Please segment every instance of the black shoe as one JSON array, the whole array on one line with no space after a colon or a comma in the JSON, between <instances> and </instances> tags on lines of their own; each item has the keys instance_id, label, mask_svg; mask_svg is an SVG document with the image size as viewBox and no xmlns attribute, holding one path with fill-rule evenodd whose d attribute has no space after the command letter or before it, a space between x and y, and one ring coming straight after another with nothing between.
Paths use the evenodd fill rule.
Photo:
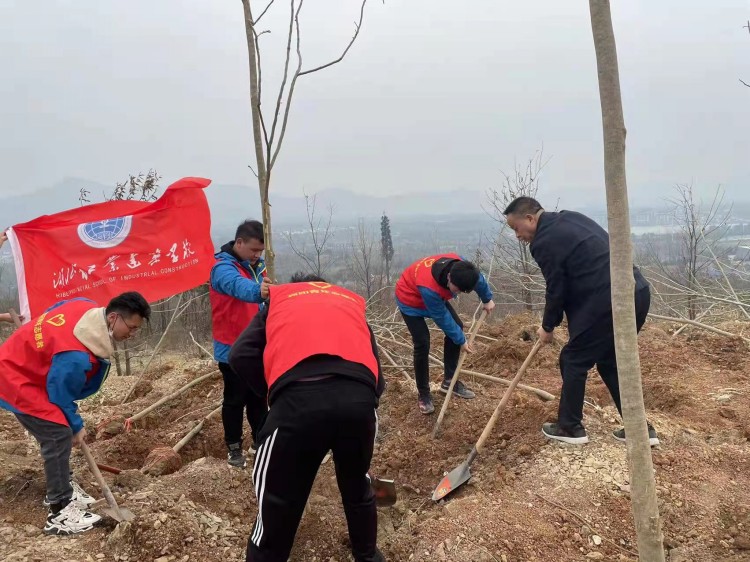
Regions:
<instances>
[{"instance_id":1,"label":"black shoe","mask_svg":"<svg viewBox=\"0 0 750 562\"><path fill-rule=\"evenodd\" d=\"M659 445L660 443L658 436L653 426L649 423L647 426L650 446L654 447ZM622 442L626 442L625 431L624 427L614 431L613 432L613 437L617 440Z\"/></svg>"},{"instance_id":2,"label":"black shoe","mask_svg":"<svg viewBox=\"0 0 750 562\"><path fill-rule=\"evenodd\" d=\"M421 413L426 415L430 414L434 412L434 406L430 395L429 394L419 397L418 402L418 406Z\"/></svg>"},{"instance_id":3,"label":"black shoe","mask_svg":"<svg viewBox=\"0 0 750 562\"><path fill-rule=\"evenodd\" d=\"M238 443L233 443L228 445L229 451L227 458L227 462L229 466L240 468L246 468L247 464L246 458L242 450L242 442Z\"/></svg>"},{"instance_id":4,"label":"black shoe","mask_svg":"<svg viewBox=\"0 0 750 562\"><path fill-rule=\"evenodd\" d=\"M571 444L584 444L589 442L589 441L586 431L582 427L572 430L568 430L561 428L555 423L544 423L542 427L542 432L547 438Z\"/></svg>"},{"instance_id":5,"label":"black shoe","mask_svg":"<svg viewBox=\"0 0 750 562\"><path fill-rule=\"evenodd\" d=\"M457 381L454 386L453 390L453 394L461 398L467 399L471 399L475 398L475 393L466 387L461 381ZM444 380L440 387L440 392L447 394L450 387L450 380Z\"/></svg>"}]
</instances>

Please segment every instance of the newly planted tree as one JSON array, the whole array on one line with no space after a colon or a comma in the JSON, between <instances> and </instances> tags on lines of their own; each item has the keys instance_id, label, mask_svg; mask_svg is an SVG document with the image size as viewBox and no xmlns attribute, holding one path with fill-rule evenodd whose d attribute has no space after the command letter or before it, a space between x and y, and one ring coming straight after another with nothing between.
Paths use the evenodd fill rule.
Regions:
<instances>
[{"instance_id":1,"label":"newly planted tree","mask_svg":"<svg viewBox=\"0 0 750 562\"><path fill-rule=\"evenodd\" d=\"M275 257L272 240L271 206L269 199L269 190L272 174L284 139L296 86L299 78L330 67L342 61L354 43L360 32L367 0L362 1L353 36L337 58L326 63L307 68L303 68L300 28L300 14L304 0L291 0L289 10L285 60L281 82L275 102L270 112L264 113L261 106L262 82L261 64L262 59L258 41L264 31L259 31L258 26L261 19L275 1L270 0L255 18L253 8L256 4L255 0L242 0L247 38L250 80L250 95L254 148L256 165L253 170L258 182L262 211L262 220L264 227L265 248L267 273L271 280L275 279ZM290 70L293 49L296 54L296 68Z\"/></svg>"}]
</instances>

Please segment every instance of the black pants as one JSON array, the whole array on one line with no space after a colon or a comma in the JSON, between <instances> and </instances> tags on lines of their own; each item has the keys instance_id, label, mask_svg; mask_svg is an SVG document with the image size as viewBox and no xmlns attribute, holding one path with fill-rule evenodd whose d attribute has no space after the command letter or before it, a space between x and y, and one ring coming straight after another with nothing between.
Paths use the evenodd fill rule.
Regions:
<instances>
[{"instance_id":1,"label":"black pants","mask_svg":"<svg viewBox=\"0 0 750 562\"><path fill-rule=\"evenodd\" d=\"M430 394L429 379L429 366L430 334L425 317L407 315L402 312L402 316L412 337L414 350L414 367L416 384L420 396L425 396ZM460 353L460 346L454 343L449 337L445 336L444 341L444 379L450 381L455 373ZM445 305L458 325L463 329L463 324L451 304L446 301Z\"/></svg>"},{"instance_id":2,"label":"black pants","mask_svg":"<svg viewBox=\"0 0 750 562\"><path fill-rule=\"evenodd\" d=\"M561 374L563 382L559 407L558 424L562 429L570 430L582 427L583 410L585 390L588 371L595 366L608 389L618 410L622 415L612 315L572 339L562 349L559 360ZM650 306L650 289L646 287L635 293L636 326L639 332L645 322Z\"/></svg>"},{"instance_id":3,"label":"black pants","mask_svg":"<svg viewBox=\"0 0 750 562\"><path fill-rule=\"evenodd\" d=\"M261 398L251 392L248 388L233 371L228 363L219 362L219 368L222 374L224 383L222 410L222 418L224 429L225 441L227 445L242 442L244 418L246 414L252 432L253 442L257 441L258 431L267 412L267 406L265 398Z\"/></svg>"},{"instance_id":4,"label":"black pants","mask_svg":"<svg viewBox=\"0 0 750 562\"><path fill-rule=\"evenodd\" d=\"M376 547L377 519L375 500L367 476L370 465L377 428L376 401L374 389L362 383L340 377L333 377L317 381L294 383L285 388L274 401L259 435L260 445L255 456L253 480L258 501L258 513L247 547L247 562L287 562L300 520L321 461L329 450L333 453L337 480L344 507L354 559L358 562L385 562Z\"/></svg>"}]
</instances>

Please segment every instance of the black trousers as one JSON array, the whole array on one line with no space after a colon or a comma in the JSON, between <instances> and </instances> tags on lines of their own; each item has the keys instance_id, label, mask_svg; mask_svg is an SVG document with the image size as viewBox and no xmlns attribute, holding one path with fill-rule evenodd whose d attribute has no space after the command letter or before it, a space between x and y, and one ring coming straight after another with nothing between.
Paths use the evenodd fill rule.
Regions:
<instances>
[{"instance_id":1,"label":"black trousers","mask_svg":"<svg viewBox=\"0 0 750 562\"><path fill-rule=\"evenodd\" d=\"M402 316L412 337L414 350L414 367L416 384L420 396L426 396L430 394L429 379L429 366L430 334L425 317L405 315L402 311ZM450 381L455 372L460 354L460 346L454 343L447 335L444 339L444 379ZM463 324L451 304L446 301L445 305L458 325L463 329Z\"/></svg>"},{"instance_id":2,"label":"black trousers","mask_svg":"<svg viewBox=\"0 0 750 562\"><path fill-rule=\"evenodd\" d=\"M558 414L558 424L562 429L570 430L582 427L583 410L586 380L589 370L595 366L608 389L618 410L622 414L612 317L611 315L568 342L562 349L559 360L560 369L563 381ZM635 299L636 325L639 332L645 322L650 306L650 289L646 287L636 292Z\"/></svg>"},{"instance_id":3,"label":"black trousers","mask_svg":"<svg viewBox=\"0 0 750 562\"><path fill-rule=\"evenodd\" d=\"M385 562L376 547L377 519L375 500L367 475L370 465L377 428L376 401L374 389L355 381L336 376L318 381L294 383L285 388L274 401L259 436L260 445L255 456L253 479L258 505L258 514L247 545L247 562L287 562L305 505L321 462L327 452L332 450L338 486L342 497L354 559L358 562Z\"/></svg>"},{"instance_id":4,"label":"black trousers","mask_svg":"<svg viewBox=\"0 0 750 562\"><path fill-rule=\"evenodd\" d=\"M222 374L224 384L222 410L222 418L226 445L242 442L245 414L252 433L253 442L257 441L258 431L267 412L266 398L260 398L249 390L247 386L232 369L228 363L219 362L219 368Z\"/></svg>"}]
</instances>

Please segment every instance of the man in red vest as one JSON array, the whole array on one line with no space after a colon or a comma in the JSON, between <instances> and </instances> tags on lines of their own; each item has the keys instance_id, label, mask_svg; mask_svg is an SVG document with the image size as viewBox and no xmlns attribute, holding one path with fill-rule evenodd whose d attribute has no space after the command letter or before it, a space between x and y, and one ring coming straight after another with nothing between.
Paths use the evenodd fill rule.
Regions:
<instances>
[{"instance_id":1,"label":"man in red vest","mask_svg":"<svg viewBox=\"0 0 750 562\"><path fill-rule=\"evenodd\" d=\"M0 348L0 407L11 411L26 430L39 442L44 463L47 488L45 503L50 506L44 532L49 534L68 535L90 530L101 518L85 509L95 501L71 479L69 461L72 445L79 446L86 438L86 431L75 401L91 396L99 390L108 373L114 341L122 341L133 335L150 316L150 306L138 292L127 292L116 297L104 308L87 299L78 298L58 303L14 332Z\"/></svg>"},{"instance_id":2,"label":"man in red vest","mask_svg":"<svg viewBox=\"0 0 750 562\"><path fill-rule=\"evenodd\" d=\"M231 366L256 394L268 396L270 408L259 435L253 477L258 504L258 515L247 545L247 560L254 562L284 562L288 559L302 514L321 461L329 450L333 453L337 479L347 520L352 551L355 562L385 562L376 546L377 518L374 496L367 476L377 430L376 408L384 385L374 336L366 321L364 299L349 290L327 283L318 277L296 274L291 283L270 287L269 305L257 315L232 348L229 359Z\"/></svg>"},{"instance_id":3,"label":"man in red vest","mask_svg":"<svg viewBox=\"0 0 750 562\"><path fill-rule=\"evenodd\" d=\"M246 414L252 433L253 441L257 440L258 427L267 409L265 398L260 398L248 391L232 370L228 362L230 347L259 310L259 306L268 295L268 282L265 278L265 264L261 256L265 248L263 226L259 221L248 220L238 226L234 240L221 247L221 251L215 255L216 261L211 271L209 293L212 310L214 356L222 373L224 385L222 411L225 442L228 448L228 465L241 468L246 468L246 458L242 447L244 418Z\"/></svg>"},{"instance_id":4,"label":"man in red vest","mask_svg":"<svg viewBox=\"0 0 750 562\"><path fill-rule=\"evenodd\" d=\"M430 415L434 410L429 383L429 363L430 335L425 318L431 318L445 334L444 345L444 378L439 390L446 394L456 370L460 351L473 352L464 335L462 322L449 302L459 294L476 291L484 305L484 310L489 313L495 306L492 293L486 280L473 263L465 260L456 254L441 254L420 259L406 268L397 282L395 292L397 305L413 339L415 376L418 392L418 406L421 413ZM472 399L476 395L460 381L455 382L453 393L461 398Z\"/></svg>"}]
</instances>

